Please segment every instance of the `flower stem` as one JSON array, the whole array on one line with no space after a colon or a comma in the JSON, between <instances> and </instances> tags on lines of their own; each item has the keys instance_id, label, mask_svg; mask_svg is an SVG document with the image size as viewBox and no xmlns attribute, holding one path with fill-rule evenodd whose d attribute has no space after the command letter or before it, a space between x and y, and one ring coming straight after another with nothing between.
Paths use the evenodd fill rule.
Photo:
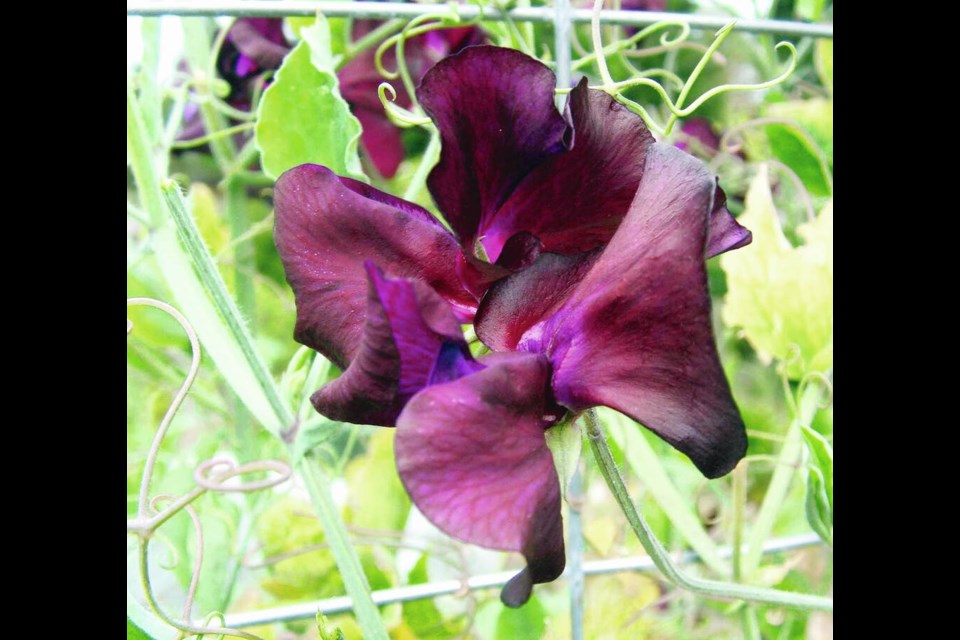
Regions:
<instances>
[{"instance_id":1,"label":"flower stem","mask_svg":"<svg viewBox=\"0 0 960 640\"><path fill-rule=\"evenodd\" d=\"M686 575L674 565L667 551L656 537L633 503L593 410L588 410L585 414L588 438L602 474L620 507L641 543L665 578L678 587L711 599L728 600L739 600L809 610L833 611L833 602L831 598L725 582L701 579Z\"/></svg>"},{"instance_id":2,"label":"flower stem","mask_svg":"<svg viewBox=\"0 0 960 640\"><path fill-rule=\"evenodd\" d=\"M349 538L331 494L329 480L317 461L310 455L306 455L298 464L298 470L304 481L312 502L323 525L325 537L334 556L346 589L352 599L353 609L363 632L363 638L367 640L388 640L389 636L384 628L377 608L374 604L371 595L372 591L358 558L350 543Z\"/></svg>"}]
</instances>

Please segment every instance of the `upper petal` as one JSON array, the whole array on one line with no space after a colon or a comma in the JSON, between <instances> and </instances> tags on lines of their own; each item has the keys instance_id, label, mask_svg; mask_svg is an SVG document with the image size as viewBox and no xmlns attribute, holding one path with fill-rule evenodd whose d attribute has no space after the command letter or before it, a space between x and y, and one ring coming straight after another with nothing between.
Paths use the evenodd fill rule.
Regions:
<instances>
[{"instance_id":1,"label":"upper petal","mask_svg":"<svg viewBox=\"0 0 960 640\"><path fill-rule=\"evenodd\" d=\"M528 600L533 584L553 580L561 574L564 566L564 553L559 482L543 431L557 419L548 413L549 362L542 355L527 353L493 354L482 360L486 368L449 383L431 386L412 397L398 419L395 449L399 475L416 506L437 526L455 538L489 548L521 552L529 565L505 586L500 598L509 606L519 606Z\"/></svg>"},{"instance_id":2,"label":"upper petal","mask_svg":"<svg viewBox=\"0 0 960 640\"><path fill-rule=\"evenodd\" d=\"M571 92L567 106L575 127L572 149L547 158L523 179L506 201L494 214L482 222L483 245L492 260L497 258L504 243L517 232L529 232L539 238L546 252L569 254L591 250L609 241L628 210L643 174L647 149L654 141L643 120L604 92L588 88L586 77Z\"/></svg>"},{"instance_id":3,"label":"upper petal","mask_svg":"<svg viewBox=\"0 0 960 640\"><path fill-rule=\"evenodd\" d=\"M494 214L522 179L543 160L569 146L570 126L554 105L555 76L544 64L518 51L490 46L476 46L444 59L427 72L416 93L421 105L438 127L442 142L441 158L428 177L428 187L439 208L469 251L487 217Z\"/></svg>"},{"instance_id":4,"label":"upper petal","mask_svg":"<svg viewBox=\"0 0 960 640\"><path fill-rule=\"evenodd\" d=\"M275 191L275 241L297 304L296 340L321 352L343 369L353 360L360 345L367 304L367 275L362 262L371 258L390 276L423 280L452 305L460 320L470 320L476 308L476 298L464 289L455 268L460 251L456 239L426 210L354 180L338 177L327 168L316 165L301 165L286 172L277 180Z\"/></svg>"},{"instance_id":5,"label":"upper petal","mask_svg":"<svg viewBox=\"0 0 960 640\"><path fill-rule=\"evenodd\" d=\"M356 356L341 376L323 387L311 397L314 407L322 414L332 419L361 424L392 426L409 398L428 385L456 379L480 367L471 356L459 324L445 301L422 281L386 278L370 260L364 264L370 281L362 343Z\"/></svg>"},{"instance_id":6,"label":"upper petal","mask_svg":"<svg viewBox=\"0 0 960 640\"><path fill-rule=\"evenodd\" d=\"M650 148L643 180L625 220L590 272L584 277L562 308L543 325L530 330L535 344L542 345L554 364L553 387L558 402L575 411L602 404L626 413L684 452L707 477L716 477L729 472L746 452L746 432L717 355L710 319L710 302L705 265L709 218L713 208L714 179L702 162L668 145L657 143Z\"/></svg>"}]
</instances>

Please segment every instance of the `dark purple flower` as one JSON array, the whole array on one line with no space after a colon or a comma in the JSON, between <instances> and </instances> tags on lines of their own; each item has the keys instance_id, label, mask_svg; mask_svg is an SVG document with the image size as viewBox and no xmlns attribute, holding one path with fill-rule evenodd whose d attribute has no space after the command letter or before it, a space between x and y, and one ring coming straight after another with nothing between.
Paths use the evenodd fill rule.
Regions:
<instances>
[{"instance_id":1,"label":"dark purple flower","mask_svg":"<svg viewBox=\"0 0 960 640\"><path fill-rule=\"evenodd\" d=\"M675 144L676 147L686 151L691 148L691 142L699 145L701 149L711 155L715 154L718 150L720 141L719 137L708 120L704 118L696 117L685 121L680 128L682 136Z\"/></svg>"},{"instance_id":2,"label":"dark purple flower","mask_svg":"<svg viewBox=\"0 0 960 640\"><path fill-rule=\"evenodd\" d=\"M655 143L641 120L604 93L577 85L562 115L553 105L555 77L544 65L514 50L474 46L437 64L424 78L417 97L439 128L443 145L440 159L427 181L433 197L454 232L450 233L424 209L312 164L291 169L278 180L275 195L277 246L298 303L296 339L330 357L345 373L311 397L318 411L341 421L396 426L397 470L416 505L440 528L463 541L524 554L528 566L504 587L502 601L516 607L528 600L533 584L554 580L565 567L559 484L543 431L595 405L612 407L638 420L688 456L708 478L726 474L746 452L746 434L717 355L711 325L705 259L749 242L750 236L726 211L716 180L700 161L668 145ZM495 353L474 360L457 323L472 320L479 336Z\"/></svg>"},{"instance_id":3,"label":"dark purple flower","mask_svg":"<svg viewBox=\"0 0 960 640\"><path fill-rule=\"evenodd\" d=\"M341 93L362 125L361 146L380 175L387 178L393 177L405 156L401 130L390 121L379 98L378 87L384 80L377 70L374 61L375 47L362 52L346 64L338 73ZM466 47L485 42L484 32L476 27L461 27L434 31L408 39L405 44L405 59L414 82L419 83L425 73L441 59ZM373 20L359 20L354 23L353 37L358 40L383 22ZM397 94L395 103L404 108L410 108L413 102L401 83L394 83ZM396 52L392 49L383 56L383 65L389 69L396 69Z\"/></svg>"}]
</instances>

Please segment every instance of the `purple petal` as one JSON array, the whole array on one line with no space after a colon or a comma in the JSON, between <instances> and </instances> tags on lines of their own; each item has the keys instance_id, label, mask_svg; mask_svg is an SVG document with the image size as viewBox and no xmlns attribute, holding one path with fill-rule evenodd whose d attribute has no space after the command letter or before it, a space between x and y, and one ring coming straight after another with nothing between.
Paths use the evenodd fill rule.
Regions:
<instances>
[{"instance_id":1,"label":"purple petal","mask_svg":"<svg viewBox=\"0 0 960 640\"><path fill-rule=\"evenodd\" d=\"M505 241L517 232L528 232L538 237L547 252L569 254L591 250L609 241L629 208L642 176L647 148L655 141L641 119L604 92L588 89L586 77L570 94L568 108L574 124L573 149L548 158L527 175L496 213L488 218L481 229L484 247L492 260L496 260Z\"/></svg>"},{"instance_id":2,"label":"purple petal","mask_svg":"<svg viewBox=\"0 0 960 640\"><path fill-rule=\"evenodd\" d=\"M343 369L353 360L360 346L367 305L368 278L362 261L373 259L389 276L423 280L451 305L460 320L470 321L476 308L477 299L465 290L454 267L461 252L455 238L426 210L353 180L336 176L327 168L316 165L302 165L285 172L277 181L275 191L275 241L297 304L296 341L319 351Z\"/></svg>"},{"instance_id":3,"label":"purple petal","mask_svg":"<svg viewBox=\"0 0 960 640\"><path fill-rule=\"evenodd\" d=\"M406 403L414 394L430 384L448 382L481 368L471 356L459 324L445 301L422 281L386 278L370 260L364 264L370 282L362 343L356 356L341 376L312 395L311 399L318 412L332 419L361 424L392 426Z\"/></svg>"},{"instance_id":4,"label":"purple petal","mask_svg":"<svg viewBox=\"0 0 960 640\"><path fill-rule=\"evenodd\" d=\"M540 354L511 353L490 355L482 361L487 368L450 383L428 387L412 398L398 419L395 446L398 473L414 503L437 527L459 540L491 548L522 553L529 565L505 586L500 597L508 606L519 606L528 600L533 584L553 580L561 574L565 564L558 477L543 432L557 416L547 416L549 362Z\"/></svg>"},{"instance_id":5,"label":"purple petal","mask_svg":"<svg viewBox=\"0 0 960 640\"><path fill-rule=\"evenodd\" d=\"M235 70L238 76L244 77L263 69L275 69L279 67L285 55L291 50L283 33L283 20L279 18L240 18L232 26L227 37L240 53Z\"/></svg>"},{"instance_id":6,"label":"purple petal","mask_svg":"<svg viewBox=\"0 0 960 640\"><path fill-rule=\"evenodd\" d=\"M547 253L541 254L533 265L501 280L492 286L483 298L475 318L476 334L487 346L496 351L516 349L522 337L533 327L551 316L567 299L575 287L595 263L601 252L597 249L586 253L569 256ZM527 350L538 351L532 333L527 338Z\"/></svg>"},{"instance_id":7,"label":"purple petal","mask_svg":"<svg viewBox=\"0 0 960 640\"><path fill-rule=\"evenodd\" d=\"M712 332L705 260L709 217L713 207L714 179L702 162L669 145L655 144L649 149L644 177L626 219L589 273L580 282L565 305L549 321L528 331L533 343L541 343L554 365L553 388L558 402L575 412L597 405L610 406L636 419L689 457L707 477L717 477L730 471L745 453L747 444L744 426L719 361Z\"/></svg>"},{"instance_id":8,"label":"purple petal","mask_svg":"<svg viewBox=\"0 0 960 640\"><path fill-rule=\"evenodd\" d=\"M712 155L716 153L719 147L720 139L714 130L709 120L702 118L692 118L684 122L681 128L681 132L685 135L675 143L676 147L686 151L690 146L690 139L697 141L704 151Z\"/></svg>"},{"instance_id":9,"label":"purple petal","mask_svg":"<svg viewBox=\"0 0 960 640\"><path fill-rule=\"evenodd\" d=\"M487 218L493 215L522 179L547 157L569 147L570 126L554 105L555 76L545 65L515 50L486 46L468 48L443 60L426 73L417 94L421 105L438 127L442 141L441 159L428 177L428 186L439 208L468 250L472 248L480 230L487 228ZM499 242L505 242L512 232Z\"/></svg>"},{"instance_id":10,"label":"purple petal","mask_svg":"<svg viewBox=\"0 0 960 640\"><path fill-rule=\"evenodd\" d=\"M710 219L707 249L707 259L728 251L740 248L751 243L753 234L747 229L738 223L726 207L726 196L724 191L717 185L714 197L714 204Z\"/></svg>"}]
</instances>

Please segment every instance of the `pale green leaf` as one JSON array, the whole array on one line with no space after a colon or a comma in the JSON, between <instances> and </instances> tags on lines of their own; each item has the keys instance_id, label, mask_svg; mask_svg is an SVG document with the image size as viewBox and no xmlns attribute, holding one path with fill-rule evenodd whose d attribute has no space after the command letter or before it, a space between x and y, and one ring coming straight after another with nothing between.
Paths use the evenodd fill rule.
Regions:
<instances>
[{"instance_id":1,"label":"pale green leaf","mask_svg":"<svg viewBox=\"0 0 960 640\"><path fill-rule=\"evenodd\" d=\"M582 439L579 422L572 420L568 420L545 431L546 443L552 454L555 467L557 471L562 495L566 497L567 487L575 472L580 458L582 446Z\"/></svg>"},{"instance_id":2,"label":"pale green leaf","mask_svg":"<svg viewBox=\"0 0 960 640\"><path fill-rule=\"evenodd\" d=\"M813 530L828 544L832 544L832 528L833 520L832 509L826 495L823 476L819 469L811 466L808 471L807 492L805 502L805 511L808 522Z\"/></svg>"},{"instance_id":3,"label":"pale green leaf","mask_svg":"<svg viewBox=\"0 0 960 640\"><path fill-rule=\"evenodd\" d=\"M766 166L762 167L752 182L746 198L746 209L738 221L753 232L753 243L741 249L721 256L721 264L727 275L728 290L723 309L723 320L729 326L738 327L765 361L775 358L786 365L787 376L797 380L807 373L828 371L832 368L833 346L833 272L832 239L833 211L832 202L826 206L815 220L798 228L798 233L807 243L799 247L792 247L783 234L769 187Z\"/></svg>"},{"instance_id":4,"label":"pale green leaf","mask_svg":"<svg viewBox=\"0 0 960 640\"><path fill-rule=\"evenodd\" d=\"M350 490L345 511L345 520L355 526L372 529L389 530L402 530L410 507L410 500L399 478L394 457L394 442L395 430L379 428L374 430L367 444L367 452L352 459L345 469L344 476ZM348 428L360 428L348 424Z\"/></svg>"},{"instance_id":5,"label":"pale green leaf","mask_svg":"<svg viewBox=\"0 0 960 640\"><path fill-rule=\"evenodd\" d=\"M365 180L357 152L361 129L359 121L350 113L349 106L339 93L339 83L332 66L334 60L331 54L329 28L324 21L302 30L303 40L289 53L278 70L274 81L264 94L259 107L255 135L265 173L274 179L290 168L306 163L324 165L338 174Z\"/></svg>"},{"instance_id":6,"label":"pale green leaf","mask_svg":"<svg viewBox=\"0 0 960 640\"><path fill-rule=\"evenodd\" d=\"M802 432L811 456L809 462L809 467L817 469L821 476L825 493L831 511L833 507L833 452L832 447L825 437L810 427L802 424Z\"/></svg>"}]
</instances>

